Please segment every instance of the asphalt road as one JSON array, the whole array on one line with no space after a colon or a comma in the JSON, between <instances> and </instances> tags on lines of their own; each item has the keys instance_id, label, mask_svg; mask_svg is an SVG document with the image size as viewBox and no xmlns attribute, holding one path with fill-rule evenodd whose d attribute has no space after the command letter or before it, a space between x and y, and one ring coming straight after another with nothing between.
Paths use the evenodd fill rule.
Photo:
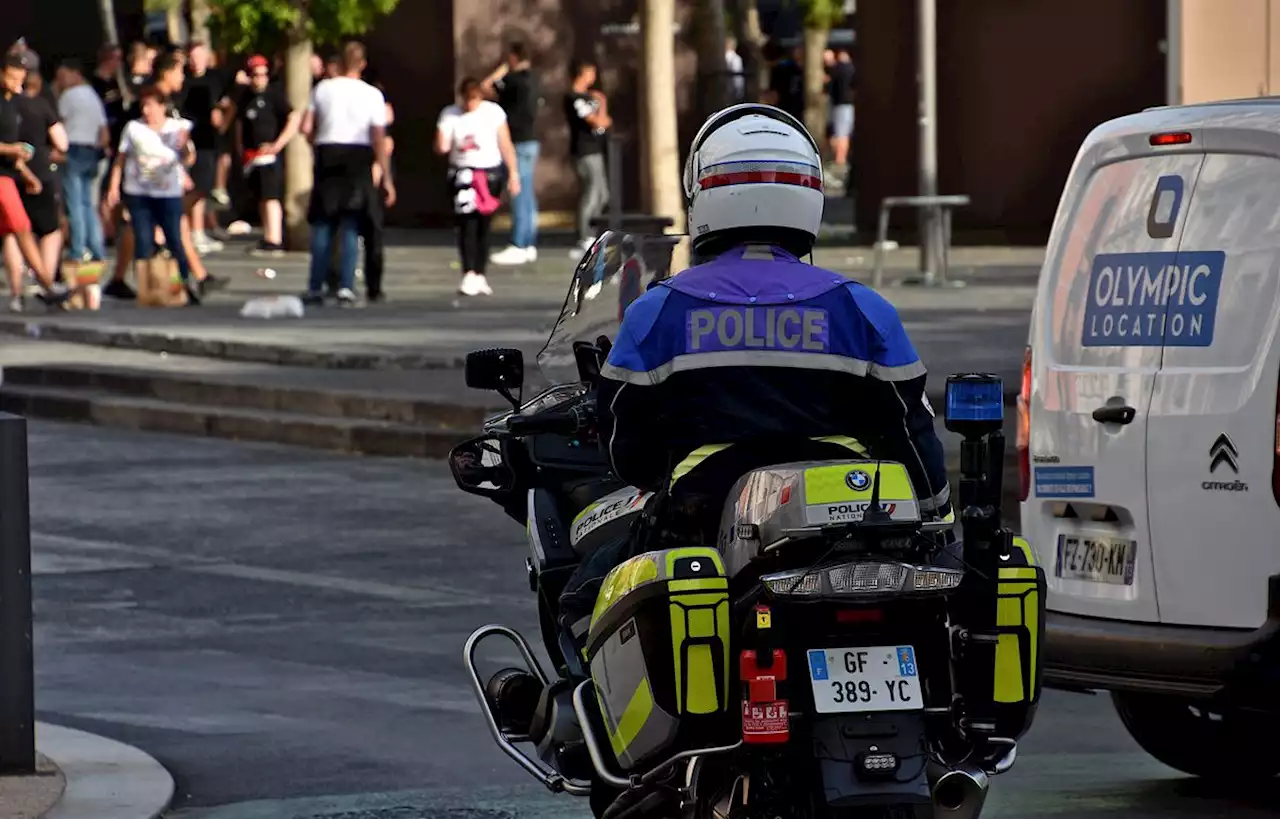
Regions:
<instances>
[{"instance_id":1,"label":"asphalt road","mask_svg":"<svg viewBox=\"0 0 1280 819\"><path fill-rule=\"evenodd\" d=\"M551 798L492 747L464 681L459 650L470 629L489 620L528 626L533 612L524 583L522 531L485 501L459 494L439 462L358 459L280 447L35 423L31 427L38 712L41 719L106 734L149 750L176 775L180 819L395 819L584 816L585 805ZM1273 816L1278 792L1216 794L1147 758L1124 733L1106 698L1049 692L1014 771L997 780L985 816L1070 819Z\"/></svg>"}]
</instances>

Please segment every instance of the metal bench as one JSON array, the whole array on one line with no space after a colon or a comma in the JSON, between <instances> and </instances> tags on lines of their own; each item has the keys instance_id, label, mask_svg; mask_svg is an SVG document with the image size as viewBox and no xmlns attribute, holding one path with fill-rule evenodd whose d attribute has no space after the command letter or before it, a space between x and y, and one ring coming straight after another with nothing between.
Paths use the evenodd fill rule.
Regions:
<instances>
[{"instance_id":1,"label":"metal bench","mask_svg":"<svg viewBox=\"0 0 1280 819\"><path fill-rule=\"evenodd\" d=\"M952 209L970 205L970 198L966 195L941 195L937 196L903 196L887 197L882 200L879 213L872 287L879 288L883 284L883 261L891 210L896 207L918 207L922 212L927 209L936 208L941 211L942 223L941 246L937 255L940 270L934 271L926 258L928 246L922 230L920 244L921 266L925 273L922 279L911 282L929 286L945 286L949 284L947 277L951 239Z\"/></svg>"},{"instance_id":2,"label":"metal bench","mask_svg":"<svg viewBox=\"0 0 1280 819\"><path fill-rule=\"evenodd\" d=\"M675 224L673 218L647 214L623 213L616 216L608 215L590 220L590 227L597 237L606 230L622 231L627 233L648 235L663 234Z\"/></svg>"}]
</instances>

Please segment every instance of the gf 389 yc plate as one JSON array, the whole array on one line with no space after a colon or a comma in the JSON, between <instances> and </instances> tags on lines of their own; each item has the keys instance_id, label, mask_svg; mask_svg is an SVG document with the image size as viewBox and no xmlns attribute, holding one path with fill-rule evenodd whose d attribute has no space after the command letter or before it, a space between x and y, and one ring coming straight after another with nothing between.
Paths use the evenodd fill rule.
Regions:
<instances>
[{"instance_id":1,"label":"gf 389 yc plate","mask_svg":"<svg viewBox=\"0 0 1280 819\"><path fill-rule=\"evenodd\" d=\"M924 708L913 646L871 646L867 647L815 649L807 653L816 712L821 713L904 711L919 710Z\"/></svg>"}]
</instances>

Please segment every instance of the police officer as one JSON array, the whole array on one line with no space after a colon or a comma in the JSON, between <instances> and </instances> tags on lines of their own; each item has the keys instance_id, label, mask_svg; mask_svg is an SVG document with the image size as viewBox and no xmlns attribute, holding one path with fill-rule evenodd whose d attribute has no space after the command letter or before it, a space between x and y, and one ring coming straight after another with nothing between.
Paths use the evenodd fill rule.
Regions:
<instances>
[{"instance_id":1,"label":"police officer","mask_svg":"<svg viewBox=\"0 0 1280 819\"><path fill-rule=\"evenodd\" d=\"M650 289L628 308L601 374L601 435L616 476L638 487L696 499L688 505L697 533L711 546L726 493L746 471L766 465L815 459L883 458L905 464L925 514L950 515L949 496L942 445L935 434L933 412L925 396L926 372L893 306L868 287L802 261L816 242L824 205L820 148L796 118L773 106L741 103L713 115L696 135L683 175L695 265ZM588 559L569 582L562 603L562 621L578 632L603 575L630 552L622 545ZM670 481L681 474L678 493Z\"/></svg>"}]
</instances>

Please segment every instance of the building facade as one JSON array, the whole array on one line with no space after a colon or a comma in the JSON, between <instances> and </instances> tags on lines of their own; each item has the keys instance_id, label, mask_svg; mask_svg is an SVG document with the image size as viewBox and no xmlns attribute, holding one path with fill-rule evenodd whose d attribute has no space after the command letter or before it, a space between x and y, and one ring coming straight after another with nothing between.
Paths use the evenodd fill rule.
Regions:
<instances>
[{"instance_id":1,"label":"building facade","mask_svg":"<svg viewBox=\"0 0 1280 819\"><path fill-rule=\"evenodd\" d=\"M1067 173L1081 140L1101 121L1159 104L1280 93L1280 0L938 0L939 191L970 195L973 205L956 214L956 233L987 241L1039 242L1047 235ZM637 21L638 0L406 0L365 39L395 109L400 200L391 221L405 225L439 225L450 218L443 163L430 148L436 120L462 76L482 76L499 63L506 42L520 38L531 48L547 101L540 117L543 148L538 184L543 211L571 210L577 185L567 154L567 130L561 101L568 85L567 66L575 56L590 56L600 64L622 148L626 208L640 208L640 42ZM908 0L859 0L854 19L859 77L854 158L859 227L872 229L881 197L916 193L916 60L915 3ZM96 0L5 0L0 20L0 43L25 35L48 63L64 55L91 56L101 39ZM677 36L677 97L683 141L697 128L692 86L697 64L683 29ZM122 39L141 35L142 0L115 0ZM784 0L759 0L764 21L793 29L797 20ZM687 21L689 0L684 0L681 19Z\"/></svg>"}]
</instances>

